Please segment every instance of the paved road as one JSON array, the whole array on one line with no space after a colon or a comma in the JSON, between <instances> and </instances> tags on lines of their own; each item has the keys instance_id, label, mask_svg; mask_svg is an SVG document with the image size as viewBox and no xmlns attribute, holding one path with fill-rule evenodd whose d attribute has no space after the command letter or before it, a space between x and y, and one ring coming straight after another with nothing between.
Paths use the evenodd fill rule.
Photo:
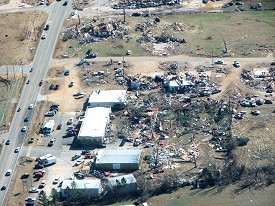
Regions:
<instances>
[{"instance_id":1,"label":"paved road","mask_svg":"<svg viewBox=\"0 0 275 206\"><path fill-rule=\"evenodd\" d=\"M30 83L24 87L22 92L21 97L18 103L18 107L20 107L21 111L16 113L11 124L10 130L7 138L11 140L11 144L4 146L3 150L0 157L1 166L0 171L1 178L0 179L0 187L5 184L9 185L11 180L12 176L5 177L5 174L8 169L12 169L14 171L20 153L13 153L14 149L18 146L22 146L26 134L20 131L24 125L28 126L29 122L24 122L24 118L27 117L31 118L33 114L33 110L28 110L29 104L36 104L37 98L40 91L39 82L44 79L48 69L49 64L55 45L59 32L67 11L69 9L68 6L62 6L63 0L54 4L48 20L48 22L50 25L50 30L42 32L47 35L46 39L40 41L34 61L32 66L33 70L32 72L29 72L29 77ZM8 187L7 190L0 192L0 205L3 205L3 203Z\"/></svg>"}]
</instances>

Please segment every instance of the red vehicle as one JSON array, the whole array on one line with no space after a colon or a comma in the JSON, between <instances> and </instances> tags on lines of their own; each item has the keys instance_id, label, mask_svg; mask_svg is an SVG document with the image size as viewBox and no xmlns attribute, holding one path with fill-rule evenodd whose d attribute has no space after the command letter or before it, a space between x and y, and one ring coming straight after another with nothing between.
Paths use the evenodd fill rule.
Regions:
<instances>
[{"instance_id":1,"label":"red vehicle","mask_svg":"<svg viewBox=\"0 0 275 206\"><path fill-rule=\"evenodd\" d=\"M42 86L43 82L43 81L42 79L39 83L39 86Z\"/></svg>"},{"instance_id":2,"label":"red vehicle","mask_svg":"<svg viewBox=\"0 0 275 206\"><path fill-rule=\"evenodd\" d=\"M58 90L60 87L60 85L58 84L56 84L54 90Z\"/></svg>"}]
</instances>

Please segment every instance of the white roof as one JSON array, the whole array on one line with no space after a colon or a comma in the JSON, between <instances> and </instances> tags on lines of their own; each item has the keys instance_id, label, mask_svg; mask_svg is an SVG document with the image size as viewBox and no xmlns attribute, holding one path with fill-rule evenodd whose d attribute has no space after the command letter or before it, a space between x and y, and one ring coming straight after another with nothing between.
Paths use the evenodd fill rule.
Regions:
<instances>
[{"instance_id":1,"label":"white roof","mask_svg":"<svg viewBox=\"0 0 275 206\"><path fill-rule=\"evenodd\" d=\"M111 112L111 108L101 107L95 107L93 108L87 108L84 119L82 120L82 124L80 129L78 137L104 137L105 135L105 131L107 123L108 125L109 120L109 116Z\"/></svg>"},{"instance_id":2,"label":"white roof","mask_svg":"<svg viewBox=\"0 0 275 206\"><path fill-rule=\"evenodd\" d=\"M125 149L123 150L99 150L97 158L96 163L100 164L109 163L139 163L142 150L133 149L129 149L125 150Z\"/></svg>"},{"instance_id":3,"label":"white roof","mask_svg":"<svg viewBox=\"0 0 275 206\"><path fill-rule=\"evenodd\" d=\"M108 180L112 186L117 186L117 179L120 183L121 181L122 180L120 179L125 178L126 182L126 184L136 183L137 182L136 179L133 174L129 174L127 175L120 176L109 178L108 179Z\"/></svg>"},{"instance_id":4,"label":"white roof","mask_svg":"<svg viewBox=\"0 0 275 206\"><path fill-rule=\"evenodd\" d=\"M89 98L88 103L95 103L108 102L112 103L121 102L125 102L126 98L126 90L99 90L97 91L93 91Z\"/></svg>"},{"instance_id":5,"label":"white roof","mask_svg":"<svg viewBox=\"0 0 275 206\"><path fill-rule=\"evenodd\" d=\"M48 122L44 124L44 128L53 128L55 124L55 121L53 120L49 120Z\"/></svg>"},{"instance_id":6,"label":"white roof","mask_svg":"<svg viewBox=\"0 0 275 206\"><path fill-rule=\"evenodd\" d=\"M67 188L71 188L72 186L71 187L72 182L75 182L76 184L76 188L81 189L96 189L100 188L100 180L63 180L62 186L61 189L65 190Z\"/></svg>"}]
</instances>

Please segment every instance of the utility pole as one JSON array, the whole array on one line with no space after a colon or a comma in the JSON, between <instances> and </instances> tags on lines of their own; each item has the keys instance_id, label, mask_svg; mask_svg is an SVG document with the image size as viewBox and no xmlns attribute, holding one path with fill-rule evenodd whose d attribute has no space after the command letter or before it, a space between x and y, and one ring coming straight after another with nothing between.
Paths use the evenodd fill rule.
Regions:
<instances>
[{"instance_id":1,"label":"utility pole","mask_svg":"<svg viewBox=\"0 0 275 206\"><path fill-rule=\"evenodd\" d=\"M7 76L7 80L8 78L8 66L6 62L6 66Z\"/></svg>"},{"instance_id":2,"label":"utility pole","mask_svg":"<svg viewBox=\"0 0 275 206\"><path fill-rule=\"evenodd\" d=\"M126 1L124 0L123 11L123 18L125 24L126 22L126 12L125 14Z\"/></svg>"}]
</instances>

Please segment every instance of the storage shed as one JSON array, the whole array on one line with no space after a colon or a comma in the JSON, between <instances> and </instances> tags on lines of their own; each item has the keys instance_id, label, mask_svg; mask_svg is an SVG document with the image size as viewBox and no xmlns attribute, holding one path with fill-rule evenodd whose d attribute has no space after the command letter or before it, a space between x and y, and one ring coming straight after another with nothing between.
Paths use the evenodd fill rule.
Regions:
<instances>
[{"instance_id":1,"label":"storage shed","mask_svg":"<svg viewBox=\"0 0 275 206\"><path fill-rule=\"evenodd\" d=\"M99 180L63 180L62 187L61 185L60 192L62 197L65 198L66 198L66 196L70 195L71 189L74 188L73 184L74 186L75 184L75 189L76 189L82 194L89 197L93 197L95 198L99 196L102 190L101 181Z\"/></svg>"},{"instance_id":2,"label":"storage shed","mask_svg":"<svg viewBox=\"0 0 275 206\"><path fill-rule=\"evenodd\" d=\"M81 144L90 145L102 145L105 135L110 119L111 108L101 107L95 107L93 108L87 108L85 115L82 121L78 136L77 138Z\"/></svg>"},{"instance_id":3,"label":"storage shed","mask_svg":"<svg viewBox=\"0 0 275 206\"><path fill-rule=\"evenodd\" d=\"M124 106L126 103L126 90L99 90L97 91L93 91L93 92L90 96L88 102L88 106L91 107L109 107L111 108L117 106Z\"/></svg>"},{"instance_id":4,"label":"storage shed","mask_svg":"<svg viewBox=\"0 0 275 206\"><path fill-rule=\"evenodd\" d=\"M137 188L137 182L133 174L129 174L127 175L120 176L109 178L108 179L108 186L109 190L113 192L114 193L127 193L136 192Z\"/></svg>"},{"instance_id":5,"label":"storage shed","mask_svg":"<svg viewBox=\"0 0 275 206\"><path fill-rule=\"evenodd\" d=\"M138 170L140 165L140 161L142 150L128 149L130 150L100 150L97 157L96 162L96 169L101 170Z\"/></svg>"}]
</instances>

